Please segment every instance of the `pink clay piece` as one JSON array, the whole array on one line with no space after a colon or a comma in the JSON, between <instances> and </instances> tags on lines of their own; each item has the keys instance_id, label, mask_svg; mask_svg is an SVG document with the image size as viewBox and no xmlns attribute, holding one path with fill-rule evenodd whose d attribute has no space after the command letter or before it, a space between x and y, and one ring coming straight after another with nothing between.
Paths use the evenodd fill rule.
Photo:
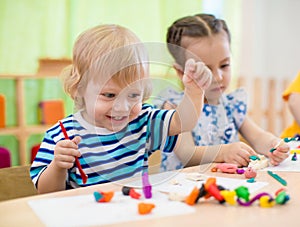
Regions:
<instances>
[{"instance_id":1,"label":"pink clay piece","mask_svg":"<svg viewBox=\"0 0 300 227\"><path fill-rule=\"evenodd\" d=\"M220 163L216 165L216 168L221 170L221 172L226 173L232 173L232 174L236 173L236 171L238 167L236 164L224 163Z\"/></svg>"},{"instance_id":2,"label":"pink clay piece","mask_svg":"<svg viewBox=\"0 0 300 227\"><path fill-rule=\"evenodd\" d=\"M257 173L253 168L249 167L245 170L244 174L247 179L254 178L257 176Z\"/></svg>"}]
</instances>

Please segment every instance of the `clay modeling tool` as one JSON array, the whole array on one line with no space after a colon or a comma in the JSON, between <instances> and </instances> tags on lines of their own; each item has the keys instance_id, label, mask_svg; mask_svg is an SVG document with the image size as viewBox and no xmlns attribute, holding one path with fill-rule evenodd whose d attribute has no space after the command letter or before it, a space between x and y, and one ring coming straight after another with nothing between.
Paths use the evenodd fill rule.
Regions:
<instances>
[{"instance_id":1,"label":"clay modeling tool","mask_svg":"<svg viewBox=\"0 0 300 227\"><path fill-rule=\"evenodd\" d=\"M287 186L287 182L282 178L278 175L269 170L268 171L267 170L268 174L278 181L280 183L285 186Z\"/></svg>"}]
</instances>

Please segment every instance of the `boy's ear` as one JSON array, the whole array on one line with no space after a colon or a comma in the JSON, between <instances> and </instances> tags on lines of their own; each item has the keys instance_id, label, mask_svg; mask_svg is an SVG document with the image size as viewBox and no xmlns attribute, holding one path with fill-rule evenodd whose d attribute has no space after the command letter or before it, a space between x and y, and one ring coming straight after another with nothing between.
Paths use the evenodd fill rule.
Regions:
<instances>
[{"instance_id":1,"label":"boy's ear","mask_svg":"<svg viewBox=\"0 0 300 227\"><path fill-rule=\"evenodd\" d=\"M180 78L182 78L184 73L184 69L177 63L175 63L174 62L173 67L175 70L177 74Z\"/></svg>"}]
</instances>

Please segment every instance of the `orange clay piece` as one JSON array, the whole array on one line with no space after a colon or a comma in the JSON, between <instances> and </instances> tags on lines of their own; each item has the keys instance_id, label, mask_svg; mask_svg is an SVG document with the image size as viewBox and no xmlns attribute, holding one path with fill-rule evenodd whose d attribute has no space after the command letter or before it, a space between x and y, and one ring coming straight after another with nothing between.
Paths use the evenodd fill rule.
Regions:
<instances>
[{"instance_id":1,"label":"orange clay piece","mask_svg":"<svg viewBox=\"0 0 300 227\"><path fill-rule=\"evenodd\" d=\"M101 202L110 202L114 195L114 192L112 191L108 191L110 192L99 192L104 196L98 201Z\"/></svg>"},{"instance_id":2,"label":"orange clay piece","mask_svg":"<svg viewBox=\"0 0 300 227\"><path fill-rule=\"evenodd\" d=\"M204 185L206 191L208 191L209 188L211 184L216 184L216 178L212 177L211 177L207 179Z\"/></svg>"},{"instance_id":3,"label":"orange clay piece","mask_svg":"<svg viewBox=\"0 0 300 227\"><path fill-rule=\"evenodd\" d=\"M278 189L275 193L276 197L280 192L285 191L285 189L286 188L282 188Z\"/></svg>"},{"instance_id":4,"label":"orange clay piece","mask_svg":"<svg viewBox=\"0 0 300 227\"><path fill-rule=\"evenodd\" d=\"M191 193L186 197L185 202L189 205L194 205L199 194L199 189L196 187L194 187Z\"/></svg>"},{"instance_id":5,"label":"orange clay piece","mask_svg":"<svg viewBox=\"0 0 300 227\"><path fill-rule=\"evenodd\" d=\"M147 214L151 212L154 207L155 209L155 205L151 203L139 203L138 206L138 210L139 214L143 214L141 215Z\"/></svg>"},{"instance_id":6,"label":"orange clay piece","mask_svg":"<svg viewBox=\"0 0 300 227\"><path fill-rule=\"evenodd\" d=\"M216 178L212 177L211 177L207 179L204 185L205 191L206 189L207 193L204 197L206 199L210 198L211 196L210 192L209 194L209 189L210 185L215 184L216 184Z\"/></svg>"},{"instance_id":7,"label":"orange clay piece","mask_svg":"<svg viewBox=\"0 0 300 227\"><path fill-rule=\"evenodd\" d=\"M215 167L214 166L211 170L211 172L217 172L219 170Z\"/></svg>"}]
</instances>

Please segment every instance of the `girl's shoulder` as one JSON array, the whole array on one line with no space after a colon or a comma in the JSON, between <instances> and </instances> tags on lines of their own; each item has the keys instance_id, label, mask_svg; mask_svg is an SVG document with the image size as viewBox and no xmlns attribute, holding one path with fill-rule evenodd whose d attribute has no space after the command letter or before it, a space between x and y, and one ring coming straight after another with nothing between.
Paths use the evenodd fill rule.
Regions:
<instances>
[{"instance_id":1,"label":"girl's shoulder","mask_svg":"<svg viewBox=\"0 0 300 227\"><path fill-rule=\"evenodd\" d=\"M166 101L168 101L172 103L177 105L180 101L182 98L184 93L182 91L176 90L177 89L170 87L168 87L156 95L154 95L154 97L152 100L153 105L158 108L161 108Z\"/></svg>"},{"instance_id":2,"label":"girl's shoulder","mask_svg":"<svg viewBox=\"0 0 300 227\"><path fill-rule=\"evenodd\" d=\"M247 93L245 89L243 88L237 88L237 89L225 95L225 97L226 101L231 102L242 102L247 103Z\"/></svg>"}]
</instances>

